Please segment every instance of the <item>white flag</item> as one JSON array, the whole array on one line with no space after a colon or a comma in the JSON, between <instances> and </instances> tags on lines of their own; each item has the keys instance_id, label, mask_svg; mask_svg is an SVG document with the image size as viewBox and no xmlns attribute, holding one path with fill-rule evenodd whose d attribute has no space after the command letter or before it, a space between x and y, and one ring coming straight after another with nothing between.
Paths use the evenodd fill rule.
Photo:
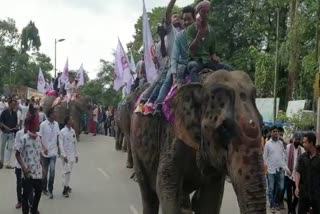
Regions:
<instances>
[{"instance_id":1,"label":"white flag","mask_svg":"<svg viewBox=\"0 0 320 214\"><path fill-rule=\"evenodd\" d=\"M132 52L130 52L130 70L134 73L133 76L134 81L135 80L137 76L136 71L136 66L133 56Z\"/></svg>"},{"instance_id":2,"label":"white flag","mask_svg":"<svg viewBox=\"0 0 320 214\"><path fill-rule=\"evenodd\" d=\"M61 82L61 83L65 83L65 82L69 81L69 76L68 63L68 59L67 57L66 63L60 78Z\"/></svg>"},{"instance_id":3,"label":"white flag","mask_svg":"<svg viewBox=\"0 0 320 214\"><path fill-rule=\"evenodd\" d=\"M145 1L143 0L143 38L144 54L144 58L146 73L147 81L151 83L157 78L157 71L155 67L155 65L152 59L153 48L154 48L152 36L148 19L148 16L146 10Z\"/></svg>"},{"instance_id":4,"label":"white flag","mask_svg":"<svg viewBox=\"0 0 320 214\"><path fill-rule=\"evenodd\" d=\"M115 56L115 70L114 75L115 73L114 84L114 88L115 90L119 90L122 86L126 84L126 89L127 93L129 93L131 88L132 82L132 76L130 71L129 62L128 58L119 39L118 38L118 43Z\"/></svg>"},{"instance_id":5,"label":"white flag","mask_svg":"<svg viewBox=\"0 0 320 214\"><path fill-rule=\"evenodd\" d=\"M47 91L45 90L46 84L43 73L42 72L41 68L39 68L38 80L37 87L38 91L42 92L40 93L44 93Z\"/></svg>"},{"instance_id":6,"label":"white flag","mask_svg":"<svg viewBox=\"0 0 320 214\"><path fill-rule=\"evenodd\" d=\"M84 84L84 72L83 63L82 63L78 71L76 78L78 81L77 87L85 85Z\"/></svg>"}]
</instances>

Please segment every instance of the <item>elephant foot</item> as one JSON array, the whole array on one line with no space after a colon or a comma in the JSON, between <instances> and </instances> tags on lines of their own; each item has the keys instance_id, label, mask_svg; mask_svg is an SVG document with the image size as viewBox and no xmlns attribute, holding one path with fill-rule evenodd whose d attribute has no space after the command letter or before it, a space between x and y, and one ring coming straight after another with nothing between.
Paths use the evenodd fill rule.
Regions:
<instances>
[{"instance_id":1,"label":"elephant foot","mask_svg":"<svg viewBox=\"0 0 320 214\"><path fill-rule=\"evenodd\" d=\"M125 154L127 152L127 148L123 147L122 150Z\"/></svg>"},{"instance_id":2,"label":"elephant foot","mask_svg":"<svg viewBox=\"0 0 320 214\"><path fill-rule=\"evenodd\" d=\"M182 208L181 210L181 214L193 214L193 211L185 209Z\"/></svg>"},{"instance_id":3,"label":"elephant foot","mask_svg":"<svg viewBox=\"0 0 320 214\"><path fill-rule=\"evenodd\" d=\"M135 172L131 175L130 180L131 178L134 182L138 182L138 180Z\"/></svg>"},{"instance_id":4,"label":"elephant foot","mask_svg":"<svg viewBox=\"0 0 320 214\"><path fill-rule=\"evenodd\" d=\"M131 162L127 162L127 163L126 167L130 169L133 168L133 163Z\"/></svg>"},{"instance_id":5,"label":"elephant foot","mask_svg":"<svg viewBox=\"0 0 320 214\"><path fill-rule=\"evenodd\" d=\"M116 151L120 151L121 149L121 148L117 142L116 141L115 147Z\"/></svg>"},{"instance_id":6,"label":"elephant foot","mask_svg":"<svg viewBox=\"0 0 320 214\"><path fill-rule=\"evenodd\" d=\"M0 161L0 169L4 168L3 167L3 163L4 162Z\"/></svg>"}]
</instances>

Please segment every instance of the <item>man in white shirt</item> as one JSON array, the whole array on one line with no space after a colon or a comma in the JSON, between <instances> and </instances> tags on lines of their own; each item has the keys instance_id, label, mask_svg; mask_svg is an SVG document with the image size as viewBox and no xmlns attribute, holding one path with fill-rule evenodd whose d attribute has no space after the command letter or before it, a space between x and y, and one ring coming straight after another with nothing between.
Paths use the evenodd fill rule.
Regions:
<instances>
[{"instance_id":1,"label":"man in white shirt","mask_svg":"<svg viewBox=\"0 0 320 214\"><path fill-rule=\"evenodd\" d=\"M16 159L15 168L16 182L16 186L17 200L16 209L20 209L22 206L22 172L21 167L17 160ZM23 125L24 127L23 129L19 130L16 134L15 139L14 150L16 153L18 146L19 148L20 141L24 135L28 133L28 127L27 125ZM33 194L31 194L29 200L29 202L32 202L32 198ZM25 124L25 122L23 123Z\"/></svg>"},{"instance_id":2,"label":"man in white shirt","mask_svg":"<svg viewBox=\"0 0 320 214\"><path fill-rule=\"evenodd\" d=\"M305 151L303 147L301 145L301 136L297 134L295 134L293 139L293 143L287 145L286 154L286 158L289 170L292 172L290 176L286 174L286 182L287 197L288 213L290 214L294 214L296 213L296 209L298 202L298 197L294 194L296 189L295 184L295 178L296 168L298 161L300 157Z\"/></svg>"},{"instance_id":3,"label":"man in white shirt","mask_svg":"<svg viewBox=\"0 0 320 214\"><path fill-rule=\"evenodd\" d=\"M69 193L71 193L71 189L69 185L71 176L72 169L74 164L78 162L77 141L75 132L73 128L72 129L73 124L73 120L71 116L67 116L65 119L65 127L60 131L59 136L59 147L61 152L63 171L63 179L64 177L63 185L64 183L63 196L65 197L69 197Z\"/></svg>"},{"instance_id":4,"label":"man in white shirt","mask_svg":"<svg viewBox=\"0 0 320 214\"><path fill-rule=\"evenodd\" d=\"M289 176L291 176L291 173L287 166L286 161L286 155L284 147L282 142L279 138L278 134L278 130L276 126L272 126L270 129L271 133L271 139L266 143L263 156L264 161L268 168L268 172L267 176L268 180L269 196L270 207L273 214L277 211L274 209L280 209L279 205L280 205L279 195L281 194L284 188L284 176L286 171Z\"/></svg>"},{"instance_id":5,"label":"man in white shirt","mask_svg":"<svg viewBox=\"0 0 320 214\"><path fill-rule=\"evenodd\" d=\"M59 126L57 122L55 120L55 113L53 108L50 108L47 113L47 120L41 123L40 128L39 135L40 133L42 143L45 148L48 152L47 154L42 154L44 161L44 165L43 188L43 192L48 195L51 200L53 197L53 189L55 174L55 168L56 160L58 153L58 142ZM49 175L48 177L48 173L49 171Z\"/></svg>"},{"instance_id":6,"label":"man in white shirt","mask_svg":"<svg viewBox=\"0 0 320 214\"><path fill-rule=\"evenodd\" d=\"M39 213L38 208L41 196L42 182L42 170L43 164L41 160L41 154L42 148L40 138L36 133L38 127L34 126L30 126L34 121L27 119L28 133L24 135L16 146L16 158L22 170L22 186L23 190L22 197L22 213L25 214L35 214ZM34 193L34 199L33 197L32 208L29 204L30 195Z\"/></svg>"},{"instance_id":7,"label":"man in white shirt","mask_svg":"<svg viewBox=\"0 0 320 214\"><path fill-rule=\"evenodd\" d=\"M98 110L98 106L97 105L93 106L95 107L93 111L93 120L95 124L95 128L93 136L94 135L95 136L97 132L98 124L98 115L99 111Z\"/></svg>"},{"instance_id":8,"label":"man in white shirt","mask_svg":"<svg viewBox=\"0 0 320 214\"><path fill-rule=\"evenodd\" d=\"M23 122L26 118L29 107L26 105L26 101L25 99L21 99L20 102L19 108L21 109L21 119Z\"/></svg>"}]
</instances>

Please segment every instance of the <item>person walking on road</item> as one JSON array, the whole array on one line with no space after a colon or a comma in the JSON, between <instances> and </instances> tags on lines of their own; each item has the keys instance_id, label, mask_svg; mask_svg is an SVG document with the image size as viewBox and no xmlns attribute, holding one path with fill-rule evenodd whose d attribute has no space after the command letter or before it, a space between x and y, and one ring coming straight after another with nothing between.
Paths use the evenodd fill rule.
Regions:
<instances>
[{"instance_id":1,"label":"person walking on road","mask_svg":"<svg viewBox=\"0 0 320 214\"><path fill-rule=\"evenodd\" d=\"M288 213L291 214L296 214L296 208L298 203L298 199L295 195L295 188L296 190L295 183L295 174L296 170L295 170L299 159L301 155L305 152L303 147L300 145L301 140L301 136L297 134L295 134L293 139L293 143L287 145L287 150L286 148L287 155L287 159L288 167L292 174L291 176L286 175L285 180L287 195Z\"/></svg>"},{"instance_id":2,"label":"person walking on road","mask_svg":"<svg viewBox=\"0 0 320 214\"><path fill-rule=\"evenodd\" d=\"M278 134L278 130L276 126L272 126L270 130L271 132L271 136L270 140L266 143L263 156L264 161L268 168L267 181L268 179L268 192L271 212L274 213L277 211L275 209L281 210L279 206L281 202L279 199L282 192L284 188L284 182L285 170L287 175L291 177L291 173L286 164L285 152L282 141L279 138Z\"/></svg>"},{"instance_id":3,"label":"person walking on road","mask_svg":"<svg viewBox=\"0 0 320 214\"><path fill-rule=\"evenodd\" d=\"M296 170L296 174L295 181L296 187L295 194L299 199L299 203L298 214L307 214L311 206L313 214L320 214L320 156L319 152L316 147L316 135L311 132L308 133L304 134L303 141L303 147L305 148L306 152L299 158Z\"/></svg>"},{"instance_id":4,"label":"person walking on road","mask_svg":"<svg viewBox=\"0 0 320 214\"><path fill-rule=\"evenodd\" d=\"M59 143L61 154L62 163L63 169L63 178L64 178L63 182L64 186L63 193L62 193L64 197L69 197L69 192L70 194L72 189L71 189L69 185L70 183L71 174L74 164L78 162L77 141L76 135L74 129L72 128L73 124L73 120L71 116L67 116L65 119L65 127L60 131L59 138Z\"/></svg>"},{"instance_id":5,"label":"person walking on road","mask_svg":"<svg viewBox=\"0 0 320 214\"><path fill-rule=\"evenodd\" d=\"M5 109L1 114L0 119L0 125L2 133L1 136L1 148L0 161L0 165L1 167L3 162L5 166L5 168L9 169L13 169L15 168L10 165L11 156L13 151L14 140L15 134L19 129L18 128L18 122L17 113L15 110L17 102L16 101L12 99L8 101L9 108Z\"/></svg>"},{"instance_id":6,"label":"person walking on road","mask_svg":"<svg viewBox=\"0 0 320 214\"><path fill-rule=\"evenodd\" d=\"M33 122L31 118L28 118L26 124L28 128L28 133L24 135L16 146L16 158L22 170L22 187L23 191L22 196L22 214L29 214L29 210L31 214L39 214L38 207L40 200L41 196L42 184L42 168L43 164L41 160L41 154L42 148L40 138L36 133L37 127L35 128L31 125ZM34 193L34 197L32 207L29 206L29 198L32 193Z\"/></svg>"},{"instance_id":7,"label":"person walking on road","mask_svg":"<svg viewBox=\"0 0 320 214\"><path fill-rule=\"evenodd\" d=\"M44 162L43 186L43 192L48 195L50 199L53 199L53 191L55 174L55 170L56 160L58 153L58 142L59 126L57 122L55 120L55 113L53 108L50 108L47 113L47 120L41 123L39 132L41 137L41 140L43 145L47 151L47 154L44 153L42 154Z\"/></svg>"},{"instance_id":8,"label":"person walking on road","mask_svg":"<svg viewBox=\"0 0 320 214\"><path fill-rule=\"evenodd\" d=\"M17 200L16 209L20 209L22 206L22 170L20 165L17 160L16 163L15 169L16 181L16 186ZM28 130L28 127L26 123L24 123L24 129L22 129L16 133L14 148L15 152L16 151L19 146L21 140L24 135L27 134Z\"/></svg>"}]
</instances>

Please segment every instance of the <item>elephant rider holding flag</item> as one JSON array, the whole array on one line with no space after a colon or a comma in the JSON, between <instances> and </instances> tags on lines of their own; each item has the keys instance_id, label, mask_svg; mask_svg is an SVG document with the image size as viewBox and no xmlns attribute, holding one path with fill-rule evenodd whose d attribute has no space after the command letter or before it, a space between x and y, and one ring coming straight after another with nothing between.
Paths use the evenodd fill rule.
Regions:
<instances>
[{"instance_id":1,"label":"elephant rider holding flag","mask_svg":"<svg viewBox=\"0 0 320 214\"><path fill-rule=\"evenodd\" d=\"M158 33L160 37L160 43L156 46L157 57L154 58L155 64L158 64L159 70L159 76L155 82L143 93L140 103L134 112L139 113L144 112L144 114L152 114L154 110L153 108L153 104L157 97L160 89L162 85L166 78L167 73L170 68L170 60L172 52L173 45L176 38L177 33L182 29L182 22L179 14L172 14L172 10L176 1L177 0L171 0L168 5L166 12L166 17L162 24L163 25L158 26Z\"/></svg>"},{"instance_id":2,"label":"elephant rider holding flag","mask_svg":"<svg viewBox=\"0 0 320 214\"><path fill-rule=\"evenodd\" d=\"M208 18L210 10L210 1L204 0L197 4L196 9L196 22L189 27L186 31L187 35L187 39L189 46L189 56L188 71L192 82L199 82L199 73L202 69L207 68L214 70L224 69L229 71L232 69L227 65L221 64L220 60L216 54L216 47L215 34L213 29L208 23Z\"/></svg>"}]
</instances>

